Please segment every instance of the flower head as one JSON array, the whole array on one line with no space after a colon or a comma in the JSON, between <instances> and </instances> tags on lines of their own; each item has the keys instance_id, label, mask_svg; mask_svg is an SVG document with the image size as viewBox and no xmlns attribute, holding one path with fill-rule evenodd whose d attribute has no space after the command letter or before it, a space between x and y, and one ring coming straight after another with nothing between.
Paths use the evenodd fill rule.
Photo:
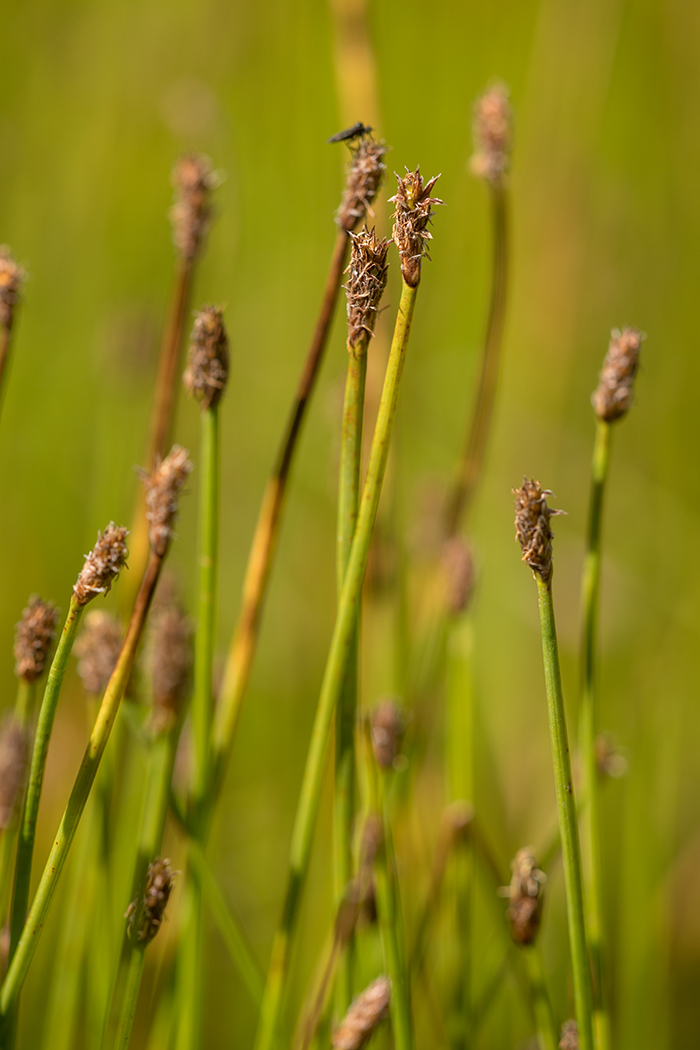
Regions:
<instances>
[{"instance_id":1,"label":"flower head","mask_svg":"<svg viewBox=\"0 0 700 1050\"><path fill-rule=\"evenodd\" d=\"M352 158L346 174L346 183L341 204L337 214L338 225L349 232L356 227L365 214L373 215L372 206L386 169L382 159L388 150L383 142L378 142L368 136L363 136L357 146L352 149Z\"/></svg>"},{"instance_id":2,"label":"flower head","mask_svg":"<svg viewBox=\"0 0 700 1050\"><path fill-rule=\"evenodd\" d=\"M393 238L400 256L403 280L411 287L416 287L420 281L422 257L430 258L428 251L428 241L433 238L427 228L431 218L433 206L444 204L442 200L429 196L440 175L434 177L425 183L418 167L414 173L410 171L402 178L397 175L398 187L396 195L389 200L395 204Z\"/></svg>"},{"instance_id":3,"label":"flower head","mask_svg":"<svg viewBox=\"0 0 700 1050\"><path fill-rule=\"evenodd\" d=\"M86 691L93 696L98 696L103 693L115 667L122 645L123 633L119 620L103 610L93 610L86 615L84 628L74 646L74 651L78 659L78 673L82 680Z\"/></svg>"},{"instance_id":4,"label":"flower head","mask_svg":"<svg viewBox=\"0 0 700 1050\"><path fill-rule=\"evenodd\" d=\"M36 681L43 672L50 648L55 636L59 613L52 603L43 601L37 596L32 596L27 607L23 611L21 620L17 626L14 649L16 675L30 682Z\"/></svg>"},{"instance_id":5,"label":"flower head","mask_svg":"<svg viewBox=\"0 0 700 1050\"><path fill-rule=\"evenodd\" d=\"M164 556L174 532L174 526L179 507L179 495L193 467L187 450L177 445L172 448L168 456L157 464L151 476L145 476L147 512L146 516L150 524L149 537L152 550L160 557Z\"/></svg>"},{"instance_id":6,"label":"flower head","mask_svg":"<svg viewBox=\"0 0 700 1050\"><path fill-rule=\"evenodd\" d=\"M121 569L125 567L128 551L125 541L129 531L124 527L118 527L111 521L102 533L98 532L98 539L93 549L87 556L74 588L74 595L79 605L84 606L98 594L107 594Z\"/></svg>"},{"instance_id":7,"label":"flower head","mask_svg":"<svg viewBox=\"0 0 700 1050\"><path fill-rule=\"evenodd\" d=\"M228 341L221 308L213 306L206 306L196 314L189 350L188 361L183 378L185 386L189 393L199 401L203 410L217 405L222 397L227 383L229 367L229 354Z\"/></svg>"},{"instance_id":8,"label":"flower head","mask_svg":"<svg viewBox=\"0 0 700 1050\"><path fill-rule=\"evenodd\" d=\"M387 1016L391 992L391 984L388 977L382 975L376 979L353 1001L341 1023L332 1036L332 1045L335 1050L359 1050L364 1046L383 1018Z\"/></svg>"},{"instance_id":9,"label":"flower head","mask_svg":"<svg viewBox=\"0 0 700 1050\"><path fill-rule=\"evenodd\" d=\"M346 288L347 295L348 341L349 347L366 345L366 337L373 335L380 300L385 289L388 273L387 254L390 241L377 238L374 228L370 231L365 226L360 233L350 235L352 239L350 264L348 268L349 276Z\"/></svg>"},{"instance_id":10,"label":"flower head","mask_svg":"<svg viewBox=\"0 0 700 1050\"><path fill-rule=\"evenodd\" d=\"M515 942L524 945L533 944L540 925L543 901L543 888L546 881L546 875L536 867L535 856L531 847L525 847L517 852L511 864L513 874L508 892L509 903L506 915L509 922L512 937Z\"/></svg>"},{"instance_id":11,"label":"flower head","mask_svg":"<svg viewBox=\"0 0 700 1050\"><path fill-rule=\"evenodd\" d=\"M522 488L512 490L515 497L515 523L516 535L523 552L522 558L545 583L549 581L552 571L552 543L553 535L549 522L550 517L565 513L560 510L552 510L547 507L546 497L552 494L550 490L544 490L537 481L524 478Z\"/></svg>"},{"instance_id":12,"label":"flower head","mask_svg":"<svg viewBox=\"0 0 700 1050\"><path fill-rule=\"evenodd\" d=\"M216 187L218 180L208 157L195 154L185 154L178 159L172 174L172 181L175 192L175 199L170 215L173 228L173 239L176 247L184 258L191 259L196 255L206 232L211 212L210 203L211 191Z\"/></svg>"},{"instance_id":13,"label":"flower head","mask_svg":"<svg viewBox=\"0 0 700 1050\"><path fill-rule=\"evenodd\" d=\"M630 407L633 399L634 380L638 369L640 349L644 336L638 329L627 327L621 331L616 329L611 332L612 336L599 378L599 384L591 399L596 414L601 421L612 422L623 417Z\"/></svg>"},{"instance_id":14,"label":"flower head","mask_svg":"<svg viewBox=\"0 0 700 1050\"><path fill-rule=\"evenodd\" d=\"M471 160L471 167L474 174L493 182L499 180L508 168L512 137L512 112L508 98L508 89L502 84L496 84L479 97L476 103L474 113L474 135L476 151Z\"/></svg>"},{"instance_id":15,"label":"flower head","mask_svg":"<svg viewBox=\"0 0 700 1050\"><path fill-rule=\"evenodd\" d=\"M0 322L7 329L11 329L14 316L14 310L20 298L22 287L26 276L24 270L11 256L8 246L0 246Z\"/></svg>"}]
</instances>

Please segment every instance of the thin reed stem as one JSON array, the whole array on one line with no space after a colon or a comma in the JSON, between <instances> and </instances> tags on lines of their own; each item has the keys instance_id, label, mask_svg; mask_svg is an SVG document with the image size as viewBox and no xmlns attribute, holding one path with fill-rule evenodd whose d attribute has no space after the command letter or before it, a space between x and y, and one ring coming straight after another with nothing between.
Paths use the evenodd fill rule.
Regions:
<instances>
[{"instance_id":1,"label":"thin reed stem","mask_svg":"<svg viewBox=\"0 0 700 1050\"><path fill-rule=\"evenodd\" d=\"M544 668L553 763L561 838L576 1013L579 1029L580 1050L593 1050L592 1018L593 1006L591 975L585 930L583 887L580 846L559 662L555 621L550 580L545 582L539 573L535 573L538 590Z\"/></svg>"},{"instance_id":2,"label":"thin reed stem","mask_svg":"<svg viewBox=\"0 0 700 1050\"><path fill-rule=\"evenodd\" d=\"M465 525L472 507L477 487L482 471L496 396L506 311L509 256L507 192L503 178L489 182L493 238L491 294L475 403L466 442L458 464L452 489L445 508L444 532L447 537L456 536L461 526Z\"/></svg>"},{"instance_id":3,"label":"thin reed stem","mask_svg":"<svg viewBox=\"0 0 700 1050\"><path fill-rule=\"evenodd\" d=\"M13 883L13 865L15 861L15 850L18 834L16 815L11 824L0 831L0 927L4 926L9 913ZM36 691L36 682L19 677L14 709L15 717L20 727L27 731L34 706Z\"/></svg>"},{"instance_id":4,"label":"thin reed stem","mask_svg":"<svg viewBox=\"0 0 700 1050\"><path fill-rule=\"evenodd\" d=\"M105 693L77 776L18 944L0 991L0 1023L4 1024L17 1001L28 972L64 866L84 809L132 670L138 644L153 594L161 569L164 555L153 552L140 588L121 652Z\"/></svg>"},{"instance_id":5,"label":"thin reed stem","mask_svg":"<svg viewBox=\"0 0 700 1050\"><path fill-rule=\"evenodd\" d=\"M292 945L296 932L302 892L308 869L314 828L321 794L325 754L331 721L341 691L355 628L363 579L386 466L417 290L404 281L360 509L319 699L295 821L290 852L290 863L282 916L274 941L256 1041L256 1050L269 1050L276 1045Z\"/></svg>"},{"instance_id":6,"label":"thin reed stem","mask_svg":"<svg viewBox=\"0 0 700 1050\"><path fill-rule=\"evenodd\" d=\"M601 535L604 495L609 465L612 431L610 423L597 418L593 462L586 548L582 584L583 626L581 644L581 701L580 728L582 812L581 819L585 848L587 900L587 933L593 968L594 980L596 1042L598 1050L608 1050L610 1043L610 1022L608 1012L603 959L605 954L603 908L596 738L598 731L596 666L601 560Z\"/></svg>"},{"instance_id":7,"label":"thin reed stem","mask_svg":"<svg viewBox=\"0 0 700 1050\"><path fill-rule=\"evenodd\" d=\"M115 1050L127 1050L129 1043L138 1000L145 959L145 949L134 949L128 956L127 970L124 993L115 1044Z\"/></svg>"},{"instance_id":8,"label":"thin reed stem","mask_svg":"<svg viewBox=\"0 0 700 1050\"><path fill-rule=\"evenodd\" d=\"M559 1043L558 1035L546 982L544 963L540 945L536 943L523 949L532 995L532 1003L534 1011L539 1045L541 1050L557 1050Z\"/></svg>"}]
</instances>

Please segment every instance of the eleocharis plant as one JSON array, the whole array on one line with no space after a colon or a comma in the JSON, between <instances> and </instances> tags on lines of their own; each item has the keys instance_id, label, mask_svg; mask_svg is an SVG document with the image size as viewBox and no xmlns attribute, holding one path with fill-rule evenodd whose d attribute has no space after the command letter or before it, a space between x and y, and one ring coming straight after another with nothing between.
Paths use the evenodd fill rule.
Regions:
<instances>
[{"instance_id":1,"label":"eleocharis plant","mask_svg":"<svg viewBox=\"0 0 700 1050\"><path fill-rule=\"evenodd\" d=\"M10 351L16 307L20 300L25 276L23 269L11 256L9 250L6 246L0 246L0 410L2 406L3 383Z\"/></svg>"},{"instance_id":2,"label":"eleocharis plant","mask_svg":"<svg viewBox=\"0 0 700 1050\"><path fill-rule=\"evenodd\" d=\"M378 238L365 227L361 233L353 234L347 291L348 330L347 347L349 356L343 413L338 498L337 591L341 594L356 524L359 504L364 403L368 348L388 274L387 257L389 242ZM355 812L355 731L357 707L359 616L356 635L347 664L336 720L334 847L335 908L340 909L352 876L352 837ZM352 971L353 934L340 958L336 983L336 1013L341 1018L350 1006L353 990Z\"/></svg>"},{"instance_id":3,"label":"eleocharis plant","mask_svg":"<svg viewBox=\"0 0 700 1050\"><path fill-rule=\"evenodd\" d=\"M438 176L425 183L418 169L399 179L393 236L401 261L402 291L355 533L347 566L315 719L292 836L289 871L281 920L275 935L256 1041L256 1050L269 1050L278 1044L280 1021L292 945L296 933L302 892L308 870L312 840L321 793L325 754L331 722L342 688L355 630L361 590L387 462L417 291L420 281L422 260L431 236L427 228L434 205L442 202L429 196Z\"/></svg>"},{"instance_id":4,"label":"eleocharis plant","mask_svg":"<svg viewBox=\"0 0 700 1050\"><path fill-rule=\"evenodd\" d=\"M549 509L546 500L549 490L543 490L538 482L525 478L520 489L514 490L516 535L523 552L523 559L530 567L537 582L546 691L566 893L567 911L576 1013L579 1028L580 1050L593 1050L593 1000L590 964L586 938L581 854L558 652L551 586L553 571L551 517L562 512Z\"/></svg>"},{"instance_id":5,"label":"eleocharis plant","mask_svg":"<svg viewBox=\"0 0 700 1050\"><path fill-rule=\"evenodd\" d=\"M54 896L56 888L86 804L122 699L126 690L150 604L171 540L178 506L178 496L192 468L186 450L176 446L147 479L147 499L151 553L117 663L105 692L84 756L26 921L0 991L0 1022L5 1033L0 1032L0 1046L7 1037L7 1025L25 980ZM67 638L74 631L73 621L79 619L86 596L103 591L125 560L124 536L126 531L113 528L115 544L113 548L105 549L99 544L88 558L74 591L69 617L50 672L46 690L55 689L56 678L64 676ZM37 730L37 746L43 746Z\"/></svg>"},{"instance_id":6,"label":"eleocharis plant","mask_svg":"<svg viewBox=\"0 0 700 1050\"><path fill-rule=\"evenodd\" d=\"M587 896L587 929L595 982L596 1037L598 1050L608 1050L610 1043L610 1018L606 992L604 919L603 912L598 790L599 771L596 750L596 740L598 731L596 664L601 564L601 533L604 496L608 473L613 423L625 416L632 402L634 381L643 337L637 329L614 330L592 402L596 418L596 431L592 465L591 488L582 586L581 688L580 737L583 806L581 818L585 848Z\"/></svg>"}]
</instances>

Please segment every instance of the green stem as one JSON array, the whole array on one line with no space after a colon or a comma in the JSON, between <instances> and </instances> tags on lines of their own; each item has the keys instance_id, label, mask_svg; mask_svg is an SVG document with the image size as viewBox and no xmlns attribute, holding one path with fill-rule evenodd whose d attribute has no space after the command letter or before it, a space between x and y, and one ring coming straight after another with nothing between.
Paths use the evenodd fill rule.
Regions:
<instances>
[{"instance_id":1,"label":"green stem","mask_svg":"<svg viewBox=\"0 0 700 1050\"><path fill-rule=\"evenodd\" d=\"M46 920L60 876L81 818L122 698L126 690L136 654L136 649L164 559L152 553L139 592L123 646L108 685L79 770L16 950L0 990L0 1023L5 1024L19 996Z\"/></svg>"},{"instance_id":2,"label":"green stem","mask_svg":"<svg viewBox=\"0 0 700 1050\"><path fill-rule=\"evenodd\" d=\"M601 532L604 495L609 465L612 431L610 423L598 419L594 448L587 539L582 584L583 627L581 645L581 691L580 742L582 766L582 821L586 866L587 906L587 931L594 976L596 1043L598 1050L608 1050L610 1043L609 1020L606 1000L603 964L604 942L598 777L596 754L596 737L598 733L596 667L601 561Z\"/></svg>"},{"instance_id":3,"label":"green stem","mask_svg":"<svg viewBox=\"0 0 700 1050\"><path fill-rule=\"evenodd\" d=\"M357 704L359 616L347 665L336 720L334 840L334 893L336 910L341 908L352 875L352 835L355 807L355 728ZM358 516L362 448L362 437L367 360L367 337L355 344L348 344L349 355L343 415L338 508L337 579L338 594L341 594ZM337 1017L342 1019L351 1003L353 991L353 931L339 961L337 974L335 1006Z\"/></svg>"},{"instance_id":4,"label":"green stem","mask_svg":"<svg viewBox=\"0 0 700 1050\"><path fill-rule=\"evenodd\" d=\"M115 1050L127 1050L129 1043L137 1005L145 958L145 948L142 946L131 951L128 958L125 986L115 1045Z\"/></svg>"},{"instance_id":5,"label":"green stem","mask_svg":"<svg viewBox=\"0 0 700 1050\"><path fill-rule=\"evenodd\" d=\"M0 831L0 927L4 926L9 912L13 878L13 866L18 832L16 814L10 825ZM27 732L33 709L36 691L36 682L30 682L21 677L18 682L14 713L18 724ZM16 801L18 808L21 799Z\"/></svg>"},{"instance_id":6,"label":"green stem","mask_svg":"<svg viewBox=\"0 0 700 1050\"><path fill-rule=\"evenodd\" d=\"M593 1050L592 1024L593 1004L590 966L585 931L583 886L579 838L559 662L551 583L546 583L536 574L538 593L544 667L551 743L561 839L576 1012L579 1029L580 1050Z\"/></svg>"},{"instance_id":7,"label":"green stem","mask_svg":"<svg viewBox=\"0 0 700 1050\"><path fill-rule=\"evenodd\" d=\"M197 1050L201 1046L203 989L202 948L202 915L203 905L201 884L191 868L186 884L182 912L180 936L178 947L176 983L177 1009L177 1029L174 1050Z\"/></svg>"},{"instance_id":8,"label":"green stem","mask_svg":"<svg viewBox=\"0 0 700 1050\"><path fill-rule=\"evenodd\" d=\"M302 891L308 869L313 834L321 793L326 746L333 714L341 691L355 628L363 579L387 461L400 384L417 290L404 282L371 451L359 514L319 699L292 836L289 871L282 916L274 941L256 1041L256 1050L269 1050L276 1045L292 945L296 931Z\"/></svg>"},{"instance_id":9,"label":"green stem","mask_svg":"<svg viewBox=\"0 0 700 1050\"><path fill-rule=\"evenodd\" d=\"M537 1030L537 1034L540 1050L557 1050L559 1040L547 986L543 959L540 946L536 943L523 949L532 995L532 1000Z\"/></svg>"},{"instance_id":10,"label":"green stem","mask_svg":"<svg viewBox=\"0 0 700 1050\"><path fill-rule=\"evenodd\" d=\"M30 767L29 777L19 834L11 917L10 962L14 956L25 922L30 889L31 872L37 821L47 755L58 701L64 676L82 614L83 608L72 594L69 610L49 673L39 713Z\"/></svg>"}]
</instances>

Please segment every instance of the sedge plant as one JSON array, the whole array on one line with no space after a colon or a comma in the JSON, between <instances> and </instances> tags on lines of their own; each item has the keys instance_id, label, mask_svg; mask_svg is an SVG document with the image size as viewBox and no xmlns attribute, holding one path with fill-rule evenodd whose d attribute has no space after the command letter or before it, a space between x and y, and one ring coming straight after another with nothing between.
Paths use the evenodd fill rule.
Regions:
<instances>
[{"instance_id":1,"label":"sedge plant","mask_svg":"<svg viewBox=\"0 0 700 1050\"><path fill-rule=\"evenodd\" d=\"M21 297L25 276L23 268L11 257L9 249L5 246L0 246L0 409L2 406L3 390L12 341L16 309Z\"/></svg>"}]
</instances>

